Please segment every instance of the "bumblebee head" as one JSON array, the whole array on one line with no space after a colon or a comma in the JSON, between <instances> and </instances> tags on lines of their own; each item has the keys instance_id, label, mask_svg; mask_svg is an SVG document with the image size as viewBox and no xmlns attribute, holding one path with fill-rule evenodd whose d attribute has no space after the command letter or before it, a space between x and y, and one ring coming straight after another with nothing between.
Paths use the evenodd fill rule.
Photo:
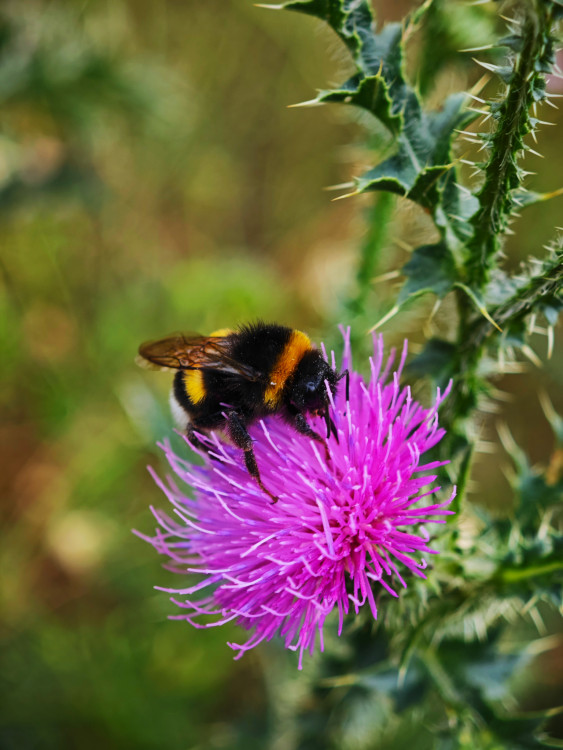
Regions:
<instances>
[{"instance_id":1,"label":"bumblebee head","mask_svg":"<svg viewBox=\"0 0 563 750\"><path fill-rule=\"evenodd\" d=\"M328 382L331 392L335 393L338 375L328 364L317 350L311 350L305 354L299 363L289 384L288 401L301 412L307 412L326 411L328 406L328 396L325 381Z\"/></svg>"}]
</instances>

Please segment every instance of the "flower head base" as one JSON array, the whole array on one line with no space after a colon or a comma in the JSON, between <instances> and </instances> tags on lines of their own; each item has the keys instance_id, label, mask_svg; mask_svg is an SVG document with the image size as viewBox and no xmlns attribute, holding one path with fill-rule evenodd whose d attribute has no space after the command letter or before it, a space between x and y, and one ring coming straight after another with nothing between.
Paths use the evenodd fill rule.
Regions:
<instances>
[{"instance_id":1,"label":"flower head base","mask_svg":"<svg viewBox=\"0 0 563 750\"><path fill-rule=\"evenodd\" d=\"M212 456L203 468L191 465L174 454L168 444L161 446L175 474L195 491L193 500L170 480L167 485L155 477L181 519L174 521L160 511L153 511L159 525L155 537L147 538L159 553L168 556L173 571L203 574L203 580L184 589L162 589L183 598L173 600L183 611L172 619L184 619L200 629L234 621L252 633L244 644L228 644L241 655L261 642L279 634L288 648L299 651L299 669L305 649L313 652L318 634L321 651L324 622L330 611L338 609L340 635L345 614L366 604L377 618L374 590L379 586L395 597L397 583L406 588L405 572L425 579L426 555L432 552L424 523L444 523L449 501L433 502L435 476L430 473L442 463L422 463L421 456L445 435L438 426L437 409L447 394L438 393L435 405L427 410L411 399L410 388L398 385L406 354L406 341L398 369L386 384L393 360L393 353L384 366L383 337L375 337L370 383L351 370L349 403L343 385L330 406L338 437L329 437L327 456L320 445L296 432L277 417L254 425L255 451L263 482L280 500L273 505L247 472L239 450L211 436ZM349 336L346 333L342 368L351 368ZM321 434L325 423L317 416L309 421Z\"/></svg>"}]
</instances>

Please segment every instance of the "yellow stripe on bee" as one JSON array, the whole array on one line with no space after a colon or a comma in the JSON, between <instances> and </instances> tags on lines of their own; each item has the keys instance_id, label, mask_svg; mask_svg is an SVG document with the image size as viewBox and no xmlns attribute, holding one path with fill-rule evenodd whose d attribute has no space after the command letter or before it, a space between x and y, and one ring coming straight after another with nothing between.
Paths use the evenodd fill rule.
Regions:
<instances>
[{"instance_id":1,"label":"yellow stripe on bee","mask_svg":"<svg viewBox=\"0 0 563 750\"><path fill-rule=\"evenodd\" d=\"M186 392L191 401L195 404L203 400L206 394L206 391L203 378L203 372L200 370L186 370L184 373L184 384Z\"/></svg>"},{"instance_id":2,"label":"yellow stripe on bee","mask_svg":"<svg viewBox=\"0 0 563 750\"><path fill-rule=\"evenodd\" d=\"M265 392L264 400L267 405L274 408L278 405L281 398L283 389L288 379L293 373L296 367L306 353L312 349L312 345L308 336L300 331L294 330L270 373L269 377L270 383Z\"/></svg>"},{"instance_id":3,"label":"yellow stripe on bee","mask_svg":"<svg viewBox=\"0 0 563 750\"><path fill-rule=\"evenodd\" d=\"M196 370L186 370L184 373L184 384L186 392L192 403L196 404L203 400L206 395L206 391L203 374L202 370ZM232 333L232 329L224 328L215 331L210 334L210 338L217 337L226 337Z\"/></svg>"},{"instance_id":4,"label":"yellow stripe on bee","mask_svg":"<svg viewBox=\"0 0 563 750\"><path fill-rule=\"evenodd\" d=\"M210 334L210 337L225 337L229 335L233 332L232 329L227 328L223 328L215 331Z\"/></svg>"}]
</instances>

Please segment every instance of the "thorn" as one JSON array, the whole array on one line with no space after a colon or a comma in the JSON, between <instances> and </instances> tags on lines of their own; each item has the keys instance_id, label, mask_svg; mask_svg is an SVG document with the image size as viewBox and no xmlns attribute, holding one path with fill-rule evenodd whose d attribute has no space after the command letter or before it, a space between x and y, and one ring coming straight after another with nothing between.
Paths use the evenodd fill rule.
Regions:
<instances>
[{"instance_id":1,"label":"thorn","mask_svg":"<svg viewBox=\"0 0 563 750\"><path fill-rule=\"evenodd\" d=\"M375 285L382 282L386 281L393 280L401 276L401 272L398 270L394 270L396 271L391 271L377 276L371 279L371 284Z\"/></svg>"},{"instance_id":2,"label":"thorn","mask_svg":"<svg viewBox=\"0 0 563 750\"><path fill-rule=\"evenodd\" d=\"M442 304L442 300L439 298L437 298L433 306L429 316L425 323L425 327L427 327L430 333L432 333L431 326L434 318Z\"/></svg>"},{"instance_id":3,"label":"thorn","mask_svg":"<svg viewBox=\"0 0 563 750\"><path fill-rule=\"evenodd\" d=\"M518 26L510 24L507 24L508 31L514 36L518 36L521 32L521 28Z\"/></svg>"},{"instance_id":4,"label":"thorn","mask_svg":"<svg viewBox=\"0 0 563 750\"><path fill-rule=\"evenodd\" d=\"M520 448L516 443L505 421L500 421L496 426L498 436L503 447L508 454L512 455L520 452Z\"/></svg>"},{"instance_id":5,"label":"thorn","mask_svg":"<svg viewBox=\"0 0 563 750\"><path fill-rule=\"evenodd\" d=\"M255 3L254 6L260 8L274 10L280 10L284 8L284 4L277 4L273 5L271 4L267 4Z\"/></svg>"},{"instance_id":6,"label":"thorn","mask_svg":"<svg viewBox=\"0 0 563 750\"><path fill-rule=\"evenodd\" d=\"M489 414L497 414L501 411L501 407L497 404L489 400L487 400L482 402L479 406L479 411Z\"/></svg>"},{"instance_id":7,"label":"thorn","mask_svg":"<svg viewBox=\"0 0 563 750\"><path fill-rule=\"evenodd\" d=\"M525 150L541 158L544 158L544 156L538 152L531 148L527 147Z\"/></svg>"},{"instance_id":8,"label":"thorn","mask_svg":"<svg viewBox=\"0 0 563 750\"><path fill-rule=\"evenodd\" d=\"M331 199L332 202L334 202L352 197L362 194L360 190L356 190L356 191L344 194Z\"/></svg>"},{"instance_id":9,"label":"thorn","mask_svg":"<svg viewBox=\"0 0 563 750\"><path fill-rule=\"evenodd\" d=\"M315 98L310 100L293 104L287 105L287 108L302 108L323 106L325 103Z\"/></svg>"},{"instance_id":10,"label":"thorn","mask_svg":"<svg viewBox=\"0 0 563 750\"><path fill-rule=\"evenodd\" d=\"M467 111L478 114L483 116L487 119L491 117L491 115L490 111L473 108L469 107L468 109L467 107Z\"/></svg>"},{"instance_id":11,"label":"thorn","mask_svg":"<svg viewBox=\"0 0 563 750\"><path fill-rule=\"evenodd\" d=\"M382 325L387 322L392 318L398 313L400 309L400 305L396 305L388 311L380 320L369 329L367 333L371 333L376 330Z\"/></svg>"},{"instance_id":12,"label":"thorn","mask_svg":"<svg viewBox=\"0 0 563 750\"><path fill-rule=\"evenodd\" d=\"M554 635L552 636L548 636L540 639L536 639L525 649L526 653L534 655L540 654L554 649L560 645L560 635ZM529 601L534 603L529 606L531 606L536 603L539 597L535 596ZM522 610L522 615L527 611L528 603Z\"/></svg>"},{"instance_id":13,"label":"thorn","mask_svg":"<svg viewBox=\"0 0 563 750\"><path fill-rule=\"evenodd\" d=\"M467 96L473 99L482 104L487 104L486 100L483 99L475 95L470 92L466 92L466 96Z\"/></svg>"},{"instance_id":14,"label":"thorn","mask_svg":"<svg viewBox=\"0 0 563 750\"><path fill-rule=\"evenodd\" d=\"M539 124L547 126L554 126L556 123L551 122L547 121L539 120L538 118L537 123Z\"/></svg>"},{"instance_id":15,"label":"thorn","mask_svg":"<svg viewBox=\"0 0 563 750\"><path fill-rule=\"evenodd\" d=\"M460 282L455 282L453 286L460 288L469 298L473 302L480 313L485 319L495 327L498 331L502 333L502 329L495 321L491 316L487 310L485 306L471 290L470 288Z\"/></svg>"},{"instance_id":16,"label":"thorn","mask_svg":"<svg viewBox=\"0 0 563 750\"><path fill-rule=\"evenodd\" d=\"M542 366L542 362L538 356L530 346L525 344L520 347L522 352L536 367L541 368Z\"/></svg>"},{"instance_id":17,"label":"thorn","mask_svg":"<svg viewBox=\"0 0 563 750\"><path fill-rule=\"evenodd\" d=\"M459 160L460 162L470 166L475 167L476 165L476 163L470 160L461 158Z\"/></svg>"},{"instance_id":18,"label":"thorn","mask_svg":"<svg viewBox=\"0 0 563 750\"><path fill-rule=\"evenodd\" d=\"M549 533L550 527L554 512L553 508L547 511L546 511L543 517L539 528L537 534L537 539L545 539Z\"/></svg>"},{"instance_id":19,"label":"thorn","mask_svg":"<svg viewBox=\"0 0 563 750\"><path fill-rule=\"evenodd\" d=\"M476 452L487 454L494 454L497 449L497 444L490 441L482 440L477 440L474 447Z\"/></svg>"},{"instance_id":20,"label":"thorn","mask_svg":"<svg viewBox=\"0 0 563 750\"><path fill-rule=\"evenodd\" d=\"M413 251L415 246L409 243L398 237L397 237L392 240L392 242L402 249L410 253Z\"/></svg>"},{"instance_id":21,"label":"thorn","mask_svg":"<svg viewBox=\"0 0 563 750\"><path fill-rule=\"evenodd\" d=\"M528 614L529 610L536 605L540 597L536 594L534 594L523 607L521 611L521 615ZM533 646L530 650L532 653ZM541 651L538 652L541 653Z\"/></svg>"},{"instance_id":22,"label":"thorn","mask_svg":"<svg viewBox=\"0 0 563 750\"><path fill-rule=\"evenodd\" d=\"M507 392L501 390L497 388L491 388L489 391L491 396L499 401L506 402L510 403L514 401L514 396Z\"/></svg>"},{"instance_id":23,"label":"thorn","mask_svg":"<svg viewBox=\"0 0 563 750\"><path fill-rule=\"evenodd\" d=\"M510 486L514 486L517 480L517 476L512 466L508 464L503 462L500 467L502 472Z\"/></svg>"},{"instance_id":24,"label":"thorn","mask_svg":"<svg viewBox=\"0 0 563 750\"><path fill-rule=\"evenodd\" d=\"M531 135L535 143L537 144L537 138L535 129L531 129Z\"/></svg>"},{"instance_id":25,"label":"thorn","mask_svg":"<svg viewBox=\"0 0 563 750\"><path fill-rule=\"evenodd\" d=\"M526 364L521 362L505 362L503 366L502 373L505 374L520 374L524 373L528 371Z\"/></svg>"},{"instance_id":26,"label":"thorn","mask_svg":"<svg viewBox=\"0 0 563 750\"><path fill-rule=\"evenodd\" d=\"M563 194L563 187L560 188L543 194L543 200L550 200L551 198L558 197ZM556 228L556 229L561 230L561 228L557 227Z\"/></svg>"},{"instance_id":27,"label":"thorn","mask_svg":"<svg viewBox=\"0 0 563 750\"><path fill-rule=\"evenodd\" d=\"M469 48L458 50L459 53L473 52L482 51L493 49L498 45L491 44L487 44L489 45L484 45L479 47Z\"/></svg>"},{"instance_id":28,"label":"thorn","mask_svg":"<svg viewBox=\"0 0 563 750\"><path fill-rule=\"evenodd\" d=\"M554 345L554 331L553 326L549 325L547 329L547 338L548 344L547 348L547 352L546 356L549 361L552 357Z\"/></svg>"},{"instance_id":29,"label":"thorn","mask_svg":"<svg viewBox=\"0 0 563 750\"><path fill-rule=\"evenodd\" d=\"M537 608L536 607L532 607L529 612L530 617L534 624L540 636L546 636L548 631L544 622Z\"/></svg>"},{"instance_id":30,"label":"thorn","mask_svg":"<svg viewBox=\"0 0 563 750\"><path fill-rule=\"evenodd\" d=\"M461 191L470 196L474 194L467 188L459 183L455 183L457 188L459 188Z\"/></svg>"},{"instance_id":31,"label":"thorn","mask_svg":"<svg viewBox=\"0 0 563 750\"><path fill-rule=\"evenodd\" d=\"M553 108L557 110L560 108L552 102L547 96L545 99L545 101L546 103ZM553 96L555 95L550 95Z\"/></svg>"},{"instance_id":32,"label":"thorn","mask_svg":"<svg viewBox=\"0 0 563 750\"><path fill-rule=\"evenodd\" d=\"M343 183L327 186L322 189L327 192L332 191L353 188L355 183L353 182L345 182L347 183Z\"/></svg>"},{"instance_id":33,"label":"thorn","mask_svg":"<svg viewBox=\"0 0 563 750\"><path fill-rule=\"evenodd\" d=\"M542 389L540 390L538 395L541 407L547 420L551 423L557 422L560 418L555 410L551 401L546 391Z\"/></svg>"},{"instance_id":34,"label":"thorn","mask_svg":"<svg viewBox=\"0 0 563 750\"><path fill-rule=\"evenodd\" d=\"M497 73L502 68L499 66L491 63L487 63L479 60L478 59L473 57L473 61L482 67L494 73Z\"/></svg>"},{"instance_id":35,"label":"thorn","mask_svg":"<svg viewBox=\"0 0 563 750\"><path fill-rule=\"evenodd\" d=\"M474 85L469 92L465 92L469 96L473 96L478 93L480 93L491 79L491 75L485 73Z\"/></svg>"}]
</instances>

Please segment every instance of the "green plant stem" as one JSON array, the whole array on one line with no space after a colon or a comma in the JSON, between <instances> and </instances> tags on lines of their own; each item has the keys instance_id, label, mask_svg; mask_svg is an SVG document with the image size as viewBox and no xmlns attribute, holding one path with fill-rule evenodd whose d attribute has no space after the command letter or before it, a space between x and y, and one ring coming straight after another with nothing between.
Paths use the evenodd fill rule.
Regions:
<instances>
[{"instance_id":1,"label":"green plant stem","mask_svg":"<svg viewBox=\"0 0 563 750\"><path fill-rule=\"evenodd\" d=\"M554 560L549 560L531 567L523 568L513 568L503 567L497 575L497 579L501 582L511 584L547 575L558 572L563 572L563 561L559 558Z\"/></svg>"},{"instance_id":2,"label":"green plant stem","mask_svg":"<svg viewBox=\"0 0 563 750\"><path fill-rule=\"evenodd\" d=\"M478 195L480 207L472 219L473 235L467 247L468 256L467 267L468 284L474 289L482 288L486 282L494 259L500 248L499 238L506 230L513 204L511 196L512 190L520 186L521 176L517 166L517 157L524 147L523 138L530 130L528 110L534 100L534 85L538 76L537 64L545 47L551 24L551 13L546 3L529 2L521 5L525 16L522 22L521 46L504 100L494 113L499 126L489 139L490 158L485 168L485 181Z\"/></svg>"},{"instance_id":3,"label":"green plant stem","mask_svg":"<svg viewBox=\"0 0 563 750\"><path fill-rule=\"evenodd\" d=\"M357 293L347 302L346 306L353 315L364 315L366 303L383 249L387 239L389 224L395 204L396 197L390 192L382 192L374 203L369 213L369 223L367 235L360 249L360 258L356 275Z\"/></svg>"},{"instance_id":4,"label":"green plant stem","mask_svg":"<svg viewBox=\"0 0 563 750\"><path fill-rule=\"evenodd\" d=\"M476 725L481 723L480 719L468 704L463 695L461 695L450 676L439 660L435 650L431 648L426 648L421 656L421 660L445 705L452 711L454 716L461 718L468 719Z\"/></svg>"}]
</instances>

